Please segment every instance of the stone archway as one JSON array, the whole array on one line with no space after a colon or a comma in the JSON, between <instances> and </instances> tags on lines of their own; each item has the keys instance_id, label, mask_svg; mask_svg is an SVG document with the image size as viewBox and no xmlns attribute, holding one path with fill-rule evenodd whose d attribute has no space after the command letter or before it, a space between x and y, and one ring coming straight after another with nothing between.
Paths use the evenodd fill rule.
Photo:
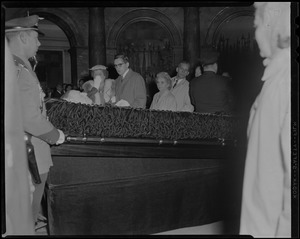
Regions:
<instances>
[{"instance_id":1,"label":"stone archway","mask_svg":"<svg viewBox=\"0 0 300 239\"><path fill-rule=\"evenodd\" d=\"M113 62L113 56L118 51L119 51L128 55L130 60L131 68L141 74L144 78L146 82L148 98L147 103L147 108L154 94L157 90L156 85L154 80L157 73L161 71L168 71L170 74L174 67L178 53L182 51L182 37L178 29L169 17L163 13L155 9L144 8L140 9L140 8L128 12L117 20L110 29L107 35L107 55L109 62ZM120 42L124 43L125 35L133 29L139 26L140 31L136 31L139 33L144 32L138 40L133 39L132 44L129 44L120 51ZM146 30L141 27L142 26L148 27L154 29L153 36L147 38ZM159 37L163 40L158 41Z\"/></svg>"},{"instance_id":2,"label":"stone archway","mask_svg":"<svg viewBox=\"0 0 300 239\"><path fill-rule=\"evenodd\" d=\"M65 12L58 9L52 8L35 8L28 9L24 8L19 12L17 13L21 15L21 14L26 15L26 13L29 9L30 15L34 15L35 14L48 20L54 23L64 32L68 39L70 45L69 54L70 52L71 66L71 74L72 84L77 84L78 75L77 70L77 48L84 45L84 40L81 35L71 17L66 13Z\"/></svg>"},{"instance_id":3,"label":"stone archway","mask_svg":"<svg viewBox=\"0 0 300 239\"><path fill-rule=\"evenodd\" d=\"M154 51L156 49L152 43L152 49L149 48L148 41L144 36L141 35L140 42L146 46L146 53L143 47L135 45L133 51L135 52L133 58L134 63L132 64L133 68L137 70L145 77L150 71L150 75L153 75L158 72L158 65L165 65L164 70L168 71L174 67L178 53L182 47L182 38L178 29L169 17L163 13L155 9L145 8L140 9L135 9L128 12L121 17L116 21L108 32L107 36L107 55L109 62L113 62L113 56L120 50L119 45L123 38L125 33L134 26L138 25L140 23L144 23L145 27L149 26L150 27L157 26L154 28L153 36L158 38L162 37L158 34L163 32L165 37L164 44L160 44L160 50ZM149 60L152 53L155 55L153 59L157 59L155 67L153 64L155 61ZM121 51L129 55L128 51ZM141 27L140 31L145 31ZM137 56L137 52L139 52L139 56Z\"/></svg>"},{"instance_id":4,"label":"stone archway","mask_svg":"<svg viewBox=\"0 0 300 239\"><path fill-rule=\"evenodd\" d=\"M115 22L115 23L110 30L108 34L107 41L107 46L112 49L116 48L117 41L119 34L131 24L140 21L147 21L152 22L157 24L166 30L170 34L171 43L175 48L182 45L182 39L178 30L172 21L164 14L159 11L152 9L136 9L127 13Z\"/></svg>"},{"instance_id":5,"label":"stone archway","mask_svg":"<svg viewBox=\"0 0 300 239\"><path fill-rule=\"evenodd\" d=\"M204 45L216 45L216 43L219 37L220 37L220 33L222 29L226 24L232 20L240 17L247 16L254 17L254 7L253 9L249 9L249 7L226 7L224 10L215 16L210 25L206 34Z\"/></svg>"},{"instance_id":6,"label":"stone archway","mask_svg":"<svg viewBox=\"0 0 300 239\"><path fill-rule=\"evenodd\" d=\"M83 46L84 44L84 40L80 33L76 24L72 21L72 17L68 14L65 12L55 8L34 8L28 9L24 8L17 14L22 15L24 15L24 17L29 9L30 15L38 14L37 15L53 22L63 30L67 37L70 43L70 46L73 47Z\"/></svg>"},{"instance_id":7,"label":"stone archway","mask_svg":"<svg viewBox=\"0 0 300 239\"><path fill-rule=\"evenodd\" d=\"M255 10L254 7L226 7L224 10L215 16L208 29L205 40L205 45L214 45L218 49L220 56L218 61L219 73L227 72L231 77L231 82L236 101L236 109L240 112L248 112L255 98L260 91L262 84L261 77L264 69L255 38L254 17Z\"/></svg>"}]
</instances>

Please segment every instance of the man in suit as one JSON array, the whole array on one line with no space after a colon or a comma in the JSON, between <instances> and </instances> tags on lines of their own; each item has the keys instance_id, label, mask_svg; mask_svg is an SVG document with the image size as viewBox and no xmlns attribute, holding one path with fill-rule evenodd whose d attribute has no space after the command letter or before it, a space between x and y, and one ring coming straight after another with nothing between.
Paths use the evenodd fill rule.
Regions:
<instances>
[{"instance_id":1,"label":"man in suit","mask_svg":"<svg viewBox=\"0 0 300 239\"><path fill-rule=\"evenodd\" d=\"M176 76L172 78L172 84L171 93L175 96L177 107L177 111L183 111L192 112L194 111L194 107L191 103L189 93L189 83L186 78L189 74L190 65L188 62L182 61L182 63L181 61L176 69L177 74Z\"/></svg>"},{"instance_id":2,"label":"man in suit","mask_svg":"<svg viewBox=\"0 0 300 239\"><path fill-rule=\"evenodd\" d=\"M145 82L142 76L138 73L129 68L129 58L124 55L116 55L114 61L114 65L119 76L116 80L115 90L116 96L116 106L130 106L134 108L146 108L146 89Z\"/></svg>"},{"instance_id":3,"label":"man in suit","mask_svg":"<svg viewBox=\"0 0 300 239\"><path fill-rule=\"evenodd\" d=\"M62 85L61 84L57 84L57 85L54 91L51 96L53 98L55 98L60 99L63 94L64 94Z\"/></svg>"},{"instance_id":4,"label":"man in suit","mask_svg":"<svg viewBox=\"0 0 300 239\"><path fill-rule=\"evenodd\" d=\"M47 119L44 98L45 95L41 87L38 79L28 59L36 55L39 46L41 45L38 39L39 32L38 25L39 17L36 15L26 17L13 19L5 22L5 33L8 43L9 48L12 54L17 70L17 80L20 93L21 111L23 122L23 128L26 133L32 136L31 138L31 142L34 148L35 157L37 162L39 174L42 182L39 185L34 183L35 189L33 193L33 203L32 201L33 218L36 223L38 218L42 196L43 196L45 183L48 175L49 169L53 164L49 144L60 144L64 142L65 136L61 130L55 128Z\"/></svg>"},{"instance_id":5,"label":"man in suit","mask_svg":"<svg viewBox=\"0 0 300 239\"><path fill-rule=\"evenodd\" d=\"M200 60L203 67L203 74L198 77L194 78L191 82L190 93L192 103L195 107L196 112L206 113L225 112L231 111L232 105L232 93L230 89L228 84L228 80L223 76L217 75L218 67L218 62L219 53L212 47L201 48L200 56Z\"/></svg>"}]
</instances>

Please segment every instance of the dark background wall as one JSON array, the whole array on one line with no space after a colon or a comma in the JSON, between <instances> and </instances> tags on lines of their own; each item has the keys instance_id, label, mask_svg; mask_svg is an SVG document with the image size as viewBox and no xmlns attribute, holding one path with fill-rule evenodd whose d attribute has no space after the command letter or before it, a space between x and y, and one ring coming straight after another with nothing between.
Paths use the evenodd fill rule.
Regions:
<instances>
[{"instance_id":1,"label":"dark background wall","mask_svg":"<svg viewBox=\"0 0 300 239\"><path fill-rule=\"evenodd\" d=\"M98 62L108 66L112 66L114 56L117 52L122 51L130 55L132 59L131 67L142 74L147 82L153 82L156 73L163 70L174 76L176 65L185 57L184 50L185 28L189 27L189 23L184 26L184 7L197 7L199 14L199 47L212 44L218 47L221 53L219 64L219 73L228 72L232 77L232 84L238 103L237 107L239 111L248 112L250 106L261 88L262 62L254 37L254 9L252 5L232 4L224 5L213 2L209 4L183 4L174 3L174 7L170 4L164 7L142 5L136 6L105 6L104 15L106 47L106 62ZM49 24L43 26L43 21L40 21L40 28L47 32L45 37L41 38L41 51L62 51L62 76L49 78L52 74L48 74L47 84L53 86L59 81L76 84L80 78L88 74L90 66L89 59L89 7L94 7L94 5L67 2L56 7L48 4L30 5L19 7L21 3L7 4L5 11L5 20L17 17L26 16L27 12L31 14L38 14L43 17L56 28L49 32ZM113 67L110 67L110 78L118 77ZM198 60L194 58L191 65L196 65ZM197 49L195 56L200 54Z\"/></svg>"}]
</instances>

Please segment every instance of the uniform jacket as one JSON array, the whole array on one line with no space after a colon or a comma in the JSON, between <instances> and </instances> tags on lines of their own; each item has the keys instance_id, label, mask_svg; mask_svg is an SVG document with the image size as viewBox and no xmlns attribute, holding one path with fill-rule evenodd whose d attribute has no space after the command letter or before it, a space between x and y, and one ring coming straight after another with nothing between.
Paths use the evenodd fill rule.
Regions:
<instances>
[{"instance_id":1,"label":"uniform jacket","mask_svg":"<svg viewBox=\"0 0 300 239\"><path fill-rule=\"evenodd\" d=\"M49 144L55 144L59 138L59 133L57 129L47 120L46 114L46 110L44 100L44 94L42 90L38 79L36 75L32 70L31 66L28 60L24 60L14 55L13 54L14 61L17 67L18 73L18 82L20 93L21 106L23 119L23 123L24 131L32 135L33 135L31 140L34 147L35 154L40 174L46 173L53 164L52 162L50 149Z\"/></svg>"},{"instance_id":2,"label":"uniform jacket","mask_svg":"<svg viewBox=\"0 0 300 239\"><path fill-rule=\"evenodd\" d=\"M165 110L176 111L177 107L176 102L176 100L173 94L168 90L163 93L159 99L159 92L154 95L153 100L151 104L150 109L159 110Z\"/></svg>"},{"instance_id":3,"label":"uniform jacket","mask_svg":"<svg viewBox=\"0 0 300 239\"><path fill-rule=\"evenodd\" d=\"M228 87L227 80L225 77L216 74L212 71L205 71L202 75L196 78L191 81L190 94L192 103L195 107L195 112L207 113L211 113L225 111L230 111L230 103L232 99L231 89Z\"/></svg>"},{"instance_id":4,"label":"uniform jacket","mask_svg":"<svg viewBox=\"0 0 300 239\"><path fill-rule=\"evenodd\" d=\"M183 111L192 112L194 111L194 107L191 103L190 97L189 94L189 83L186 79L182 79L174 88L171 89L171 93L175 96L177 107L177 111ZM174 81L176 77L176 76L172 78L173 83ZM171 84L173 85L175 84Z\"/></svg>"},{"instance_id":5,"label":"uniform jacket","mask_svg":"<svg viewBox=\"0 0 300 239\"><path fill-rule=\"evenodd\" d=\"M138 108L145 108L146 106L146 89L145 82L143 78L140 74L129 69L129 70L124 79L123 80L121 75L116 80L115 90L116 92L116 102L117 102L122 99L127 101L130 105L131 107Z\"/></svg>"}]
</instances>

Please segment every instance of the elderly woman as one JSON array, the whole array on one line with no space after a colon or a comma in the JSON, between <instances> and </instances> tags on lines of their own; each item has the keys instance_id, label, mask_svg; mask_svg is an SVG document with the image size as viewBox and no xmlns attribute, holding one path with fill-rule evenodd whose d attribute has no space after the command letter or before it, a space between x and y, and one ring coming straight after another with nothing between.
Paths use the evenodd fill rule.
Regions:
<instances>
[{"instance_id":1,"label":"elderly woman","mask_svg":"<svg viewBox=\"0 0 300 239\"><path fill-rule=\"evenodd\" d=\"M248 145L246 159L243 190L241 214L240 227L240 234L249 234L255 237L291 237L291 134L290 124L291 118L291 101L290 103L291 79L290 20L290 2L260 2L255 4L256 9L254 22L256 29L255 35L260 51L260 55L266 59L262 62L266 68L262 80L264 83L263 88L253 104L248 125Z\"/></svg>"},{"instance_id":2,"label":"elderly woman","mask_svg":"<svg viewBox=\"0 0 300 239\"><path fill-rule=\"evenodd\" d=\"M113 79L105 79L109 76L105 66L101 65L96 65L90 69L93 80L86 81L82 86L83 92L75 90L71 90L61 97L63 99L74 103L78 103L94 105L105 105L105 103L115 103L115 92L114 87L115 83Z\"/></svg>"},{"instance_id":3,"label":"elderly woman","mask_svg":"<svg viewBox=\"0 0 300 239\"><path fill-rule=\"evenodd\" d=\"M161 72L159 73L158 73L156 78L157 88L160 90L154 96L151 104L150 109L159 110L167 110L176 111L176 100L174 96L170 91L170 90L172 86L172 82L171 78L167 72Z\"/></svg>"},{"instance_id":4,"label":"elderly woman","mask_svg":"<svg viewBox=\"0 0 300 239\"><path fill-rule=\"evenodd\" d=\"M88 93L88 97L92 99L94 103L99 105L103 105L106 103L115 103L115 81L112 79L106 79L108 78L108 74L107 67L102 65L97 65L89 69L92 71L91 74L93 78L93 85L90 81L91 86L92 84L92 89L88 91L85 91Z\"/></svg>"}]
</instances>

